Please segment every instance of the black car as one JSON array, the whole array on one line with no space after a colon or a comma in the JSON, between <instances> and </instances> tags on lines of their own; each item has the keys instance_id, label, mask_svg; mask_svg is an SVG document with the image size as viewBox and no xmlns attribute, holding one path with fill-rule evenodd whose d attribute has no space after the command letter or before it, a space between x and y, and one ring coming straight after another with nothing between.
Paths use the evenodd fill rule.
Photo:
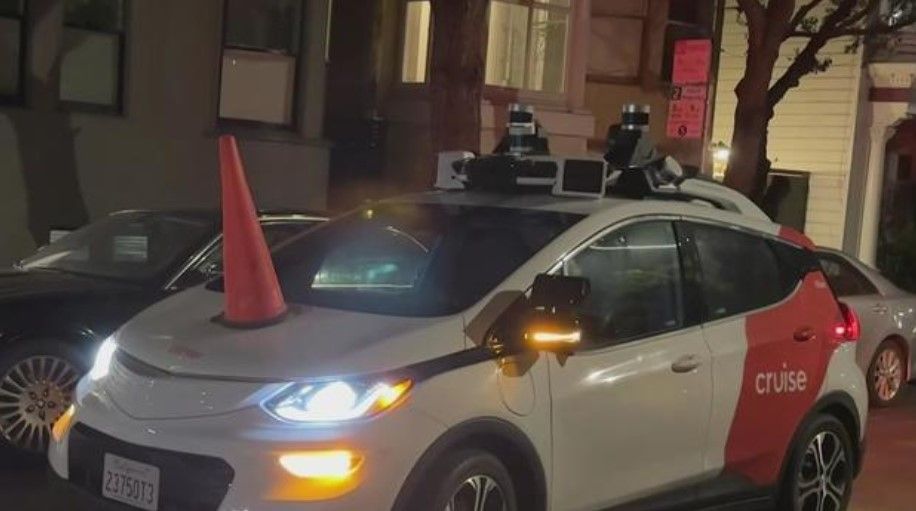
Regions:
<instances>
[{"instance_id":1,"label":"black car","mask_svg":"<svg viewBox=\"0 0 916 511\"><path fill-rule=\"evenodd\" d=\"M63 237L40 250L8 271L0 271L0 449L41 453L45 450L53 423L68 407L77 382L88 367L98 344L134 315L154 303L186 288L200 284L218 275L222 267L220 217L218 212L200 211L131 211L113 214ZM319 215L286 213L261 215L261 223L269 245L273 246L325 220Z\"/></svg>"}]
</instances>

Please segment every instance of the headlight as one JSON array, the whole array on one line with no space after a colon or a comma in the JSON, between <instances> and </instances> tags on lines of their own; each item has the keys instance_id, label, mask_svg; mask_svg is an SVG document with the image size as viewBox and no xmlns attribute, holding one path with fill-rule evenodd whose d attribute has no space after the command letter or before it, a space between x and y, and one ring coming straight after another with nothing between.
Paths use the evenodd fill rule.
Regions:
<instances>
[{"instance_id":1,"label":"headlight","mask_svg":"<svg viewBox=\"0 0 916 511\"><path fill-rule=\"evenodd\" d=\"M314 384L294 384L287 387L264 404L267 411L284 420L295 422L338 422L370 417L393 407L401 401L412 385L412 381L404 379L392 384L381 382L369 384L361 384L337 381Z\"/></svg>"},{"instance_id":2,"label":"headlight","mask_svg":"<svg viewBox=\"0 0 916 511\"><path fill-rule=\"evenodd\" d=\"M88 374L90 381L97 381L105 378L108 374L113 357L117 350L117 345L113 338L108 338L102 343L97 352L93 366Z\"/></svg>"}]
</instances>

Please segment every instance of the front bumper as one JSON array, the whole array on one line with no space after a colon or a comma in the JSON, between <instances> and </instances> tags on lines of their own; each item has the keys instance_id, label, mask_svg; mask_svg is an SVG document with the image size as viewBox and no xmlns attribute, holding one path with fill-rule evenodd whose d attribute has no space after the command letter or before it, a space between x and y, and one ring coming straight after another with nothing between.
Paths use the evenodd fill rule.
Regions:
<instances>
[{"instance_id":1,"label":"front bumper","mask_svg":"<svg viewBox=\"0 0 916 511\"><path fill-rule=\"evenodd\" d=\"M444 426L410 407L409 402L389 413L360 424L313 427L298 427L273 421L258 409L248 409L220 416L185 419L141 421L127 416L102 395L92 394L78 407L73 427L49 448L49 462L56 475L78 490L79 498L94 500L100 509L130 509L101 498L103 456L105 452L160 468L159 511L253 510L266 511L340 511L390 509L410 471L425 449L445 431ZM277 461L282 452L348 448L361 454L363 462L351 485L336 492L318 491L284 471Z\"/></svg>"}]
</instances>

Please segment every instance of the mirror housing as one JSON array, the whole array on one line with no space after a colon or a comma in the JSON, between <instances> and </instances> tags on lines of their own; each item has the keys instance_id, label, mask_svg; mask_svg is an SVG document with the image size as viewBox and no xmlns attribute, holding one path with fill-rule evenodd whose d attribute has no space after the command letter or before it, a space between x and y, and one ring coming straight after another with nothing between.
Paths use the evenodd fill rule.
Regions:
<instances>
[{"instance_id":1,"label":"mirror housing","mask_svg":"<svg viewBox=\"0 0 916 511\"><path fill-rule=\"evenodd\" d=\"M582 328L575 316L574 308L586 298L590 291L589 281L583 278L541 274L535 280L529 300L530 309L525 321L523 337L527 346L538 351L568 355L576 351L582 340Z\"/></svg>"}]
</instances>

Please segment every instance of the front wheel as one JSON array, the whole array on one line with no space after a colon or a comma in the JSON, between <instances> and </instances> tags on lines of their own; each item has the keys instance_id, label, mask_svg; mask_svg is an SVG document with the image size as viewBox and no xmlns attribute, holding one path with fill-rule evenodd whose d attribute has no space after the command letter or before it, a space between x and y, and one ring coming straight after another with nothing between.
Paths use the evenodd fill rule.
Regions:
<instances>
[{"instance_id":1,"label":"front wheel","mask_svg":"<svg viewBox=\"0 0 916 511\"><path fill-rule=\"evenodd\" d=\"M843 424L833 416L822 415L817 417L806 426L797 443L793 448L788 466L779 509L790 511L846 511L850 499L854 475L855 456L850 436Z\"/></svg>"},{"instance_id":2,"label":"front wheel","mask_svg":"<svg viewBox=\"0 0 916 511\"><path fill-rule=\"evenodd\" d=\"M436 511L518 511L517 499L512 479L503 463L496 457L485 451L473 449L459 451L445 457L428 475L418 489L417 494L411 496L404 509L426 509Z\"/></svg>"},{"instance_id":3,"label":"front wheel","mask_svg":"<svg viewBox=\"0 0 916 511\"><path fill-rule=\"evenodd\" d=\"M903 352L899 345L892 341L885 340L876 351L867 374L870 403L876 407L887 407L893 405L899 395L904 383L906 364Z\"/></svg>"},{"instance_id":4,"label":"front wheel","mask_svg":"<svg viewBox=\"0 0 916 511\"><path fill-rule=\"evenodd\" d=\"M44 455L50 440L50 431L56 420L64 413L71 402L77 381L86 370L86 364L81 354L70 345L50 340L27 341L6 348L0 355L0 447L6 447L24 453Z\"/></svg>"}]
</instances>

